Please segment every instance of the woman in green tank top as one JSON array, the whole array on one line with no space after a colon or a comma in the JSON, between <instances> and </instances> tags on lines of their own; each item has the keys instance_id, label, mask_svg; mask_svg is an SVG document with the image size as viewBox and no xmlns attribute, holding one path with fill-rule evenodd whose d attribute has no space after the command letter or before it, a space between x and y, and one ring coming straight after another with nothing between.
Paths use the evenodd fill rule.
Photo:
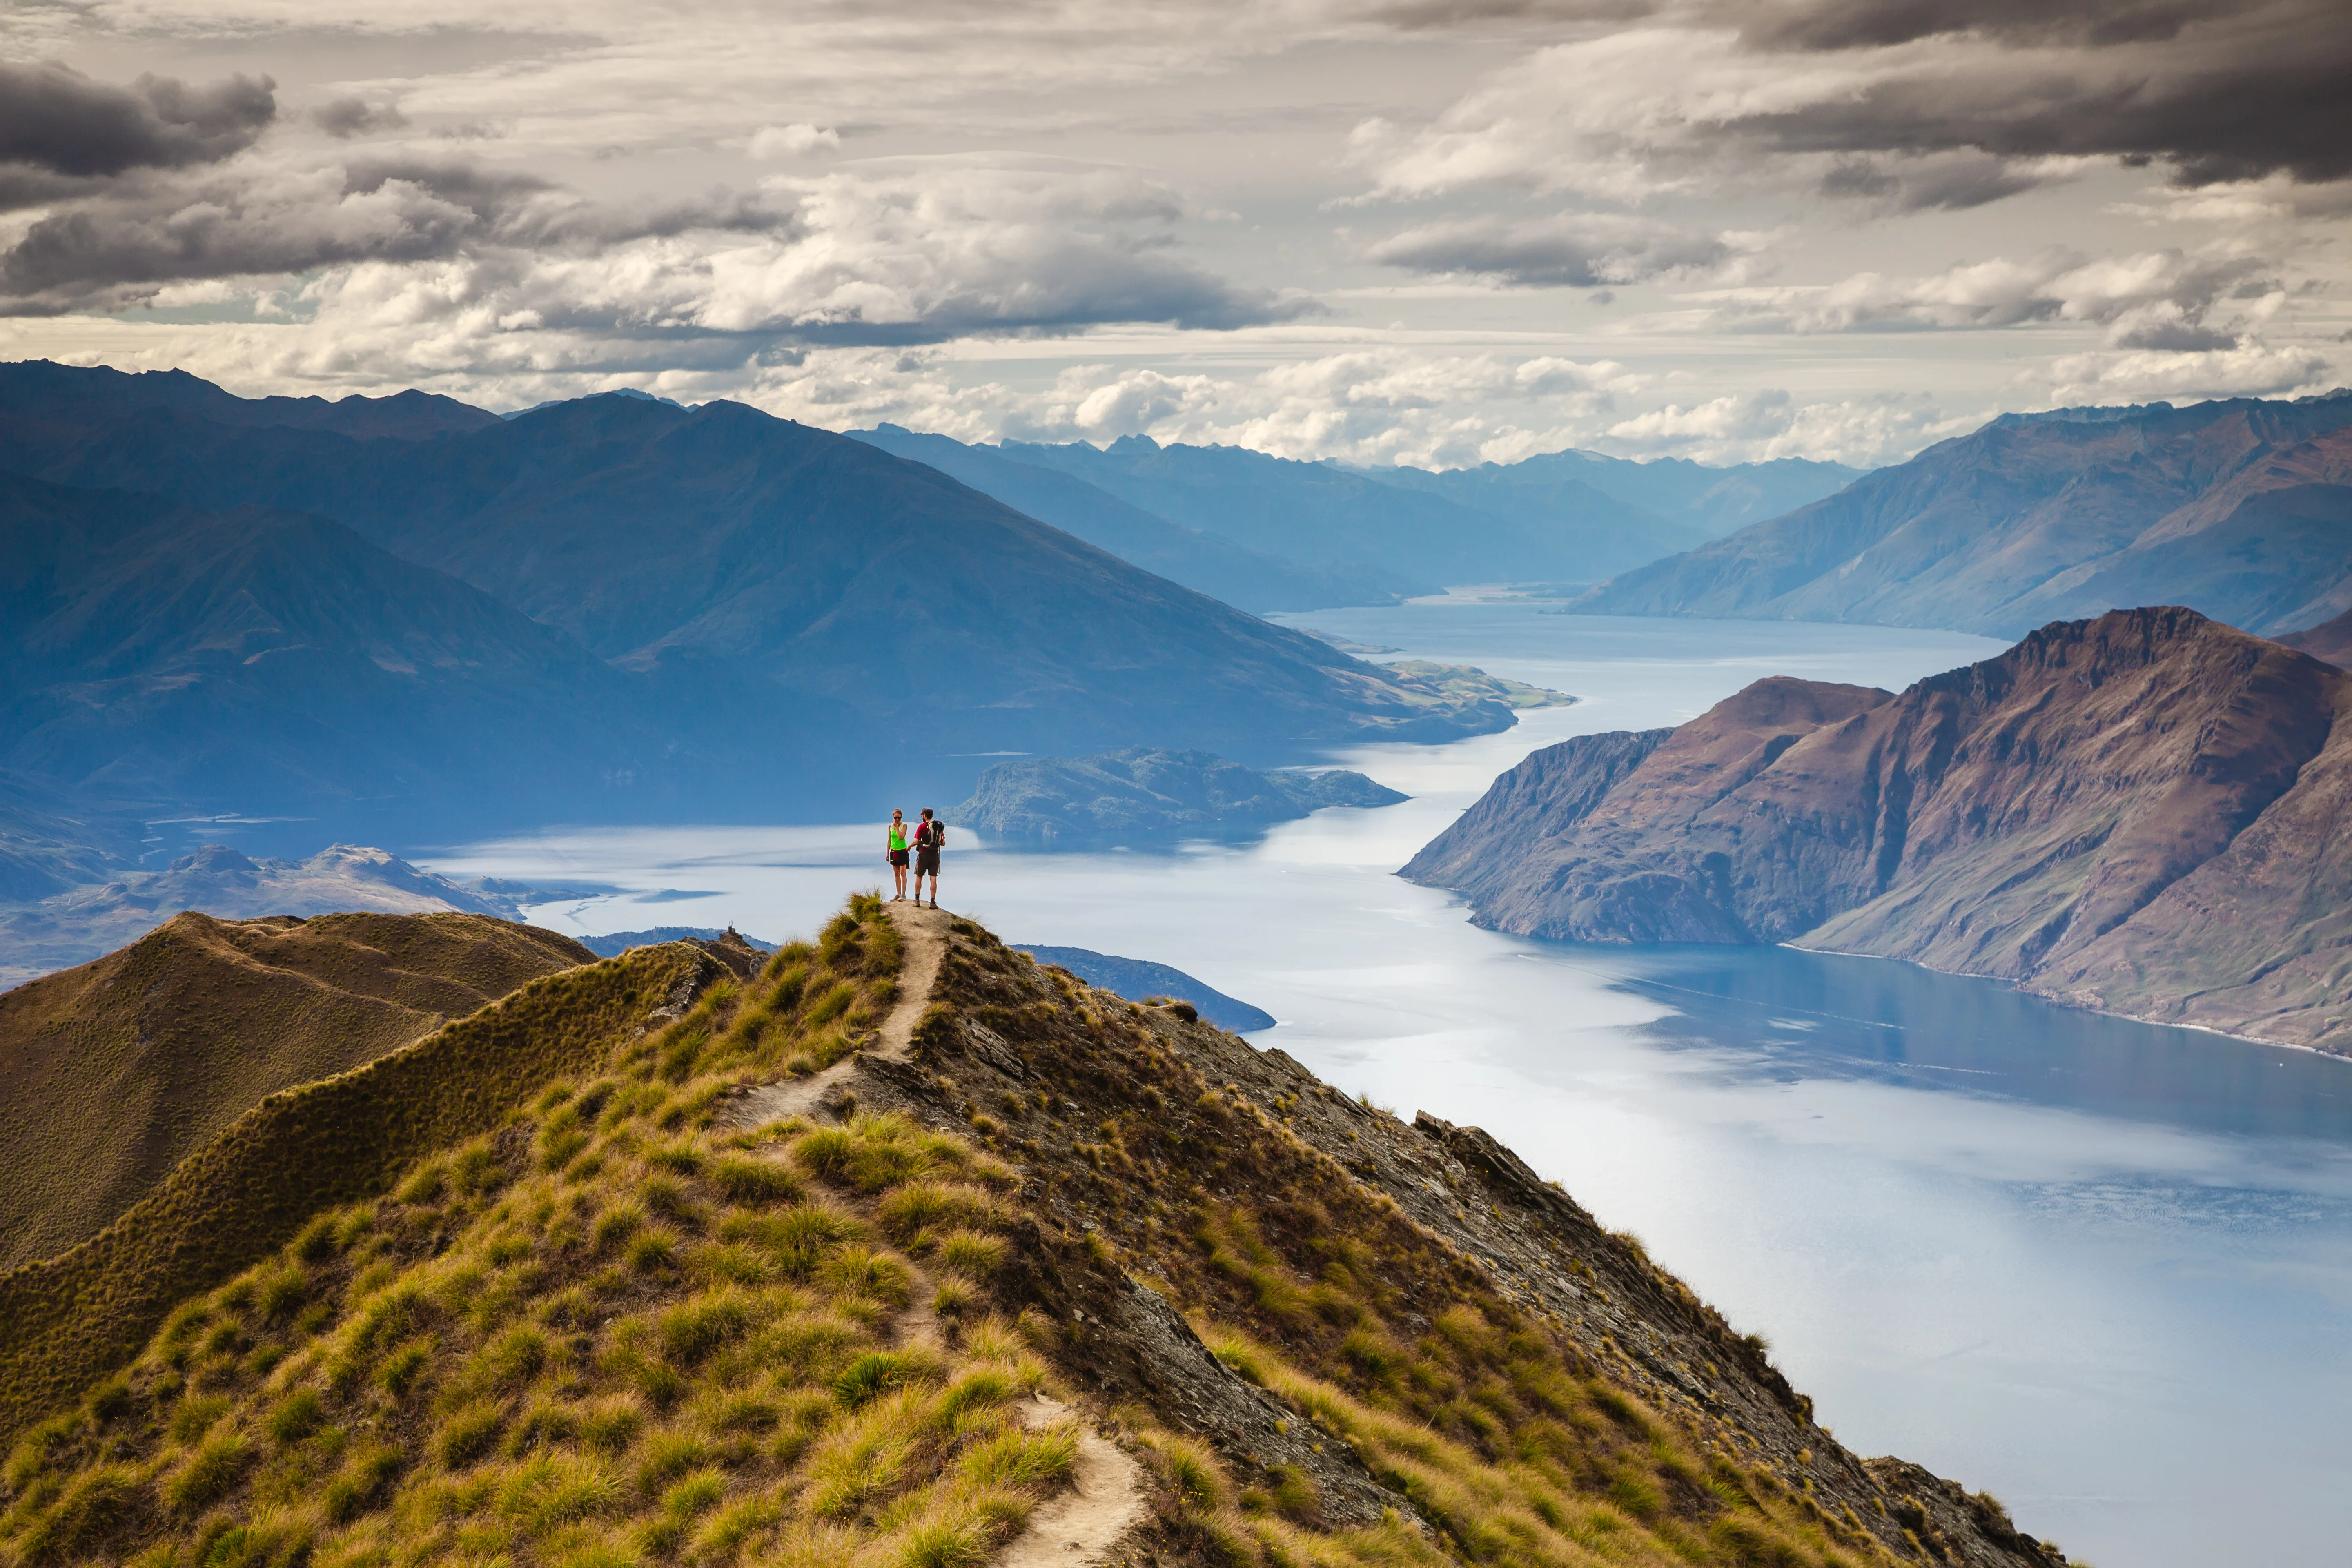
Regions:
<instances>
[{"instance_id":1,"label":"woman in green tank top","mask_svg":"<svg viewBox=\"0 0 2352 1568\"><path fill-rule=\"evenodd\" d=\"M895 808L887 831L887 858L894 869L897 883L895 901L903 901L906 896L907 877L909 859L908 837L902 811Z\"/></svg>"}]
</instances>

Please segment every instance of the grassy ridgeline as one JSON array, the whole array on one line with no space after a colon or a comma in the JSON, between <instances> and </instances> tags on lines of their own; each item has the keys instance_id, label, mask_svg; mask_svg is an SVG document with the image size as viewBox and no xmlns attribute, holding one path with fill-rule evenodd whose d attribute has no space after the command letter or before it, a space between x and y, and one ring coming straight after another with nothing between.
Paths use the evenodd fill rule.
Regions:
<instances>
[{"instance_id":1,"label":"grassy ridgeline","mask_svg":"<svg viewBox=\"0 0 2352 1568\"><path fill-rule=\"evenodd\" d=\"M377 1191L420 1154L495 1125L549 1078L592 1069L638 1028L668 991L704 961L689 948L660 947L541 979L478 1014L355 1070L270 1095L180 1164L170 1176L97 1236L61 1256L0 1275L0 1431L13 1429L81 1392L94 1378L129 1359L173 1305L282 1245L318 1210Z\"/></svg>"},{"instance_id":2,"label":"grassy ridgeline","mask_svg":"<svg viewBox=\"0 0 2352 1568\"><path fill-rule=\"evenodd\" d=\"M561 934L479 914L351 913L227 921L193 910L179 914L113 953L0 993L0 1141L6 1148L5 1184L0 1184L0 1271L54 1257L97 1235L195 1152L271 1093L352 1070L415 1041L536 979L593 961L595 955Z\"/></svg>"},{"instance_id":3,"label":"grassy ridgeline","mask_svg":"<svg viewBox=\"0 0 2352 1568\"><path fill-rule=\"evenodd\" d=\"M1148 1511L1129 1555L1191 1568L1575 1568L1596 1563L1832 1568L1951 1558L1940 1540L1865 1529L1722 1430L1640 1397L1622 1368L1498 1293L1486 1272L1301 1140L1312 1106L1261 1106L1202 1070L1213 1030L1076 984L957 921L913 1063L853 1073L857 1103L739 1129L726 1121L729 1089L814 1073L862 1045L897 994L902 938L876 900L859 898L814 943L785 947L750 983L715 984L688 1016L638 1037L616 997L660 982L618 960L530 988L542 1033L604 1018L614 1048L520 1095L485 1089L467 1126L376 1154L389 1178L312 1210L289 1241L253 1249L238 1277L183 1293L115 1373L84 1380L72 1405L22 1433L0 1470L0 1564L119 1562L146 1568L364 1568L434 1561L569 1568L754 1563L796 1568L980 1568L1072 1479L1080 1450L1068 1426L1037 1427L1024 1393L1096 1388L1086 1419L1137 1454ZM1277 1399L1261 1437L1360 1465L1385 1505L1346 1515L1303 1467L1238 1451L1232 1433L1202 1430L1183 1389L1102 1381L1136 1351L1117 1340L1118 1300L1144 1282L1182 1310L1207 1347L1198 1364ZM1021 1057L1017 1086L951 1040Z\"/></svg>"}]
</instances>

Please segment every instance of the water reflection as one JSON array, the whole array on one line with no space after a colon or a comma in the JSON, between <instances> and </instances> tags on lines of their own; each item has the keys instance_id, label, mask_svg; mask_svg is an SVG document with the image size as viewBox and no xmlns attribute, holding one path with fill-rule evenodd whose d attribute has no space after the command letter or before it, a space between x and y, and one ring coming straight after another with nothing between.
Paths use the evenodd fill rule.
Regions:
<instances>
[{"instance_id":1,"label":"water reflection","mask_svg":"<svg viewBox=\"0 0 2352 1568\"><path fill-rule=\"evenodd\" d=\"M1632 962L1619 950L1567 950L1619 973L1616 984L1675 1009L1649 1027L1653 1037L1670 1047L1701 1047L1737 1052L1746 1069L1782 1078L1859 1078L1919 1089L1994 1096L2204 1131L2268 1138L2309 1138L2352 1144L2352 1063L2290 1048L2226 1042L2205 1031L2158 1026L2047 1004L1995 981L1943 975L1888 961L1780 949L1671 948L1651 949Z\"/></svg>"}]
</instances>

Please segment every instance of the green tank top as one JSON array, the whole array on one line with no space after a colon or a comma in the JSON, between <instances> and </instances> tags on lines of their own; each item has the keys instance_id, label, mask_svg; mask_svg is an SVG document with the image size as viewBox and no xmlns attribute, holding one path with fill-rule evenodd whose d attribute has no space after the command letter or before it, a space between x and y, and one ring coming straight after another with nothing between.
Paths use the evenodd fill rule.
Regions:
<instances>
[{"instance_id":1,"label":"green tank top","mask_svg":"<svg viewBox=\"0 0 2352 1568\"><path fill-rule=\"evenodd\" d=\"M894 824L889 832L889 848L894 851L903 851L908 847L901 826Z\"/></svg>"}]
</instances>

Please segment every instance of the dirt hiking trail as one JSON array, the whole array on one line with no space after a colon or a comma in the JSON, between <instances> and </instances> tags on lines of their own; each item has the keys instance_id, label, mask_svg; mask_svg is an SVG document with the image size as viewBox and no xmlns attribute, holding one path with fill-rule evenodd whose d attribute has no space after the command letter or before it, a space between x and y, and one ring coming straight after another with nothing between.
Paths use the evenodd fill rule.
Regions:
<instances>
[{"instance_id":1,"label":"dirt hiking trail","mask_svg":"<svg viewBox=\"0 0 2352 1568\"><path fill-rule=\"evenodd\" d=\"M877 1042L870 1052L856 1053L809 1077L758 1086L736 1098L727 1115L740 1126L755 1127L797 1113L805 1115L825 1102L835 1089L854 1075L861 1054L889 1060L903 1060L910 1047L915 1028L929 1001L944 952L950 914L926 907L894 902L884 907L905 945L896 1002L879 1027Z\"/></svg>"},{"instance_id":2,"label":"dirt hiking trail","mask_svg":"<svg viewBox=\"0 0 2352 1568\"><path fill-rule=\"evenodd\" d=\"M1097 1568L1122 1536L1147 1516L1143 1471L1138 1461L1084 1421L1081 1411L1040 1393L1017 1406L1021 1422L1033 1432L1068 1422L1076 1426L1076 1455L1071 1488L1036 1508L1022 1532L995 1558L993 1568ZM756 1086L736 1098L727 1115L739 1126L752 1127L835 1105L864 1058L904 1060L936 984L953 916L927 907L892 901L885 909L906 945L897 1000L880 1026L877 1044L807 1078ZM900 1342L937 1349L941 1345L941 1327L930 1301L933 1283L918 1265L914 1302L895 1325Z\"/></svg>"}]
</instances>

